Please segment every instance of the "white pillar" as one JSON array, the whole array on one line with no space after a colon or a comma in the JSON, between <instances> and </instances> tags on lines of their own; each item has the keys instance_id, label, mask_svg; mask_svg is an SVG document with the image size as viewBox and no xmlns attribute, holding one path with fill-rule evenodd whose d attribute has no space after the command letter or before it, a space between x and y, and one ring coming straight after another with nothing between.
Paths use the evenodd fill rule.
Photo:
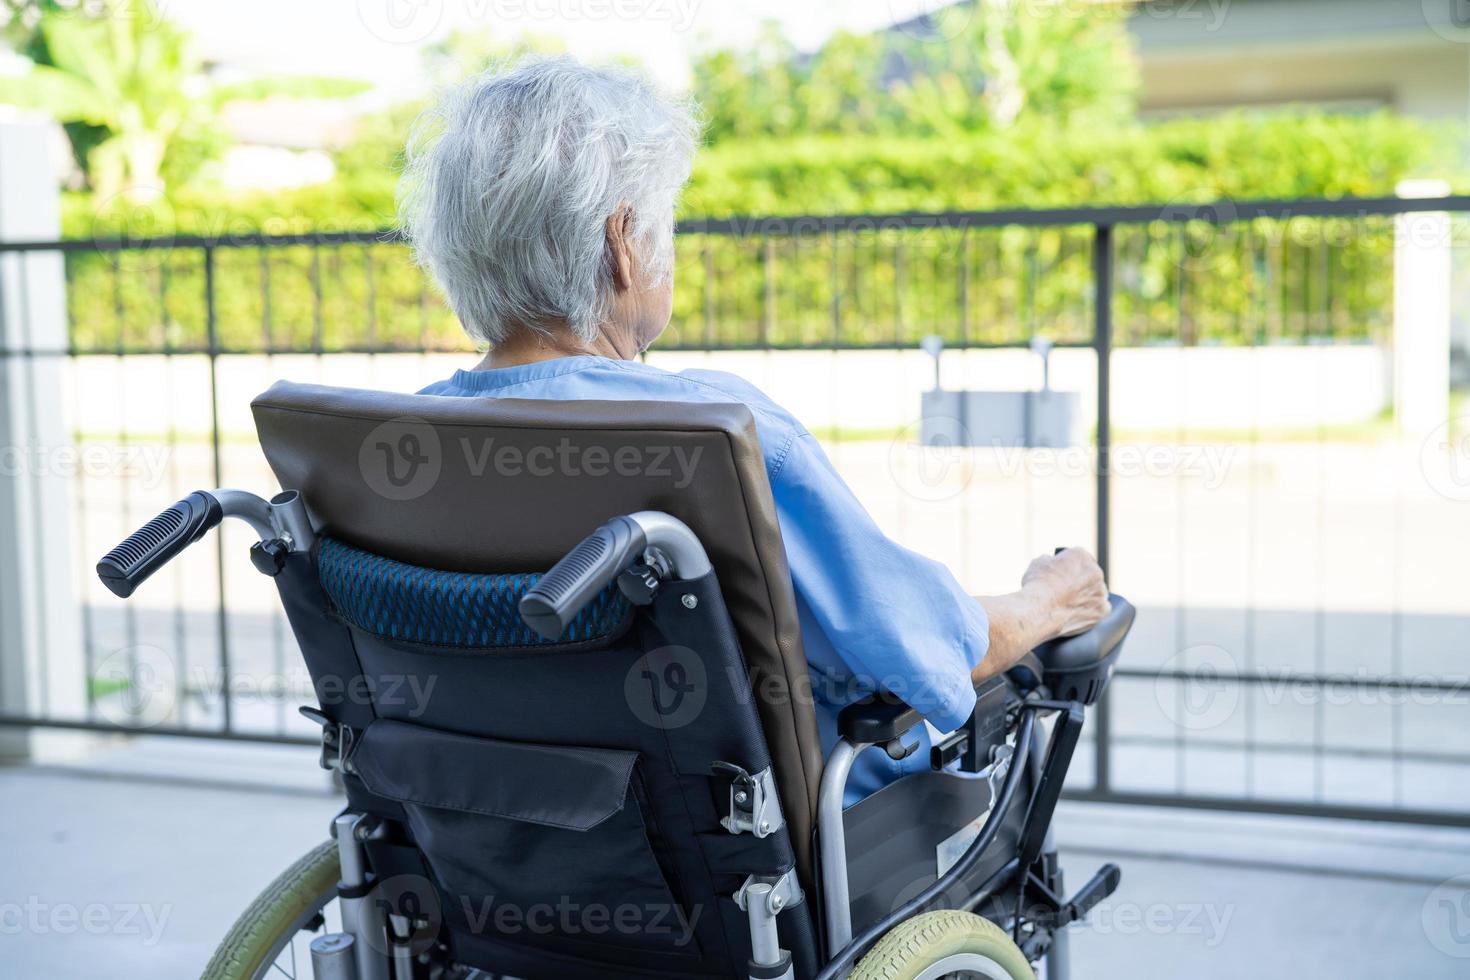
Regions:
<instances>
[{"instance_id":1,"label":"white pillar","mask_svg":"<svg viewBox=\"0 0 1470 980\"><path fill-rule=\"evenodd\" d=\"M1400 214L1395 221L1393 370L1394 416L1400 432L1411 438L1422 438L1447 421L1449 410L1451 306L1451 225L1449 215L1441 211ZM1448 183L1440 180L1401 181L1397 189L1398 196L1405 198L1443 197L1451 191Z\"/></svg>"},{"instance_id":2,"label":"white pillar","mask_svg":"<svg viewBox=\"0 0 1470 980\"><path fill-rule=\"evenodd\" d=\"M85 663L80 635L80 609L74 589L71 523L75 455L62 396L67 330L63 257L59 253L0 253L0 348L11 353L0 358L0 711L12 715L82 718L86 712ZM50 134L43 125L0 123L0 241L54 240L60 237L59 195L50 156ZM23 729L0 728L0 755L23 756L31 743Z\"/></svg>"}]
</instances>

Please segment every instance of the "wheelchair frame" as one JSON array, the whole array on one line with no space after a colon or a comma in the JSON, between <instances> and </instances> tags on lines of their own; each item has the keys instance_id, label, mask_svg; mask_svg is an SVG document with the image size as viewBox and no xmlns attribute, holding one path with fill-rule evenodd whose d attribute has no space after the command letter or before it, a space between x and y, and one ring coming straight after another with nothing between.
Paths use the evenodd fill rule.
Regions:
<instances>
[{"instance_id":1,"label":"wheelchair frame","mask_svg":"<svg viewBox=\"0 0 1470 980\"><path fill-rule=\"evenodd\" d=\"M969 770L988 779L992 792L985 823L959 859L925 890L854 937L843 805L846 783L857 756L871 747L903 752L902 738L923 719L900 701L879 695L850 706L839 723L842 734L823 765L818 800L818 865L822 904L819 920L827 955L818 980L843 976L888 928L930 906L972 869L1011 810L1024 775L1033 783L1018 842L1018 853L958 906L970 912L1009 888L1017 889L1015 936L1020 942L1025 896L1034 894L1043 910L1022 950L1033 963L1045 956L1048 980L1069 980L1067 927L1117 887L1119 872L1108 864L1072 899L1064 901L1050 824L1082 722L1083 705L1076 700L1051 701L1039 685L1007 710L1008 753L994 750L987 767ZM191 494L133 534L98 563L98 574L111 591L126 599L143 580L227 517L247 522L260 538L251 547L252 563L266 575L278 574L288 554L310 552L317 540L300 493L289 489L267 500L247 491L224 488ZM684 523L662 512L642 511L623 517L624 531L605 525L566 555L522 601L525 621L544 635L555 636L589 597L608 583L588 554L622 568L641 554L664 574L688 580L712 570L702 543ZM364 841L384 829L376 819L348 808L331 824L342 874L338 888L344 930L354 941L312 945L312 959L332 980L412 980L413 950L392 938L409 934L411 924L403 917L368 906L371 877ZM779 946L778 915L806 900L793 869L777 877L749 876L733 898L748 918L752 954L750 980L789 980L795 975L790 956ZM756 775L740 772L732 784L729 831L766 836L783 825L772 765ZM311 708L302 713L323 724L322 767L335 770L343 765L348 749L327 719ZM1036 750L1037 713L1057 713L1045 759ZM973 760L980 746L946 742L951 758L965 750ZM355 934L362 925L386 938L387 957L379 952L385 943ZM984 964L956 961L953 969L973 969ZM599 534L605 539L578 557ZM344 946L356 950L347 966ZM1009 679L993 681L1020 689Z\"/></svg>"}]
</instances>

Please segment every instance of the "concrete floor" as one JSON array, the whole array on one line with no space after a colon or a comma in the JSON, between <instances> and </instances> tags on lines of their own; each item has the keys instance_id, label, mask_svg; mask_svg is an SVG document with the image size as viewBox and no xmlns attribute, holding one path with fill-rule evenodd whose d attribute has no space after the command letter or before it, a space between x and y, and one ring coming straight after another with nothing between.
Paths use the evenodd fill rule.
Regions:
<instances>
[{"instance_id":1,"label":"concrete floor","mask_svg":"<svg viewBox=\"0 0 1470 980\"><path fill-rule=\"evenodd\" d=\"M0 971L4 976L58 978L195 977L236 914L274 873L322 838L339 802L308 751L158 738L94 746L67 761L0 769ZM1470 832L1066 803L1057 828L1070 883L1078 886L1104 860L1123 868L1123 885L1073 937L1075 980L1140 976L1171 978L1446 978L1470 976Z\"/></svg>"}]
</instances>

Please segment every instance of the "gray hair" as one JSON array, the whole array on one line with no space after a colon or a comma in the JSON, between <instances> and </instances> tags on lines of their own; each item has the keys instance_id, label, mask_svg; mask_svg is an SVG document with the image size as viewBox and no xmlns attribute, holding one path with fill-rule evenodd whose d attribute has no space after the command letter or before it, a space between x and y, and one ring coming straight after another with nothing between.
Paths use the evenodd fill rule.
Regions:
<instances>
[{"instance_id":1,"label":"gray hair","mask_svg":"<svg viewBox=\"0 0 1470 980\"><path fill-rule=\"evenodd\" d=\"M589 342L606 316L612 293L612 270L606 250L607 218L626 208L630 213L632 236L648 286L663 285L673 271L673 210L679 192L688 177L699 128L690 107L662 95L629 69L592 68L564 58L526 58L502 71L486 71L453 88L415 124L399 189L400 224L420 264L436 279L471 338L492 346L504 340L515 324L539 328L547 320L565 319L579 338Z\"/></svg>"}]
</instances>

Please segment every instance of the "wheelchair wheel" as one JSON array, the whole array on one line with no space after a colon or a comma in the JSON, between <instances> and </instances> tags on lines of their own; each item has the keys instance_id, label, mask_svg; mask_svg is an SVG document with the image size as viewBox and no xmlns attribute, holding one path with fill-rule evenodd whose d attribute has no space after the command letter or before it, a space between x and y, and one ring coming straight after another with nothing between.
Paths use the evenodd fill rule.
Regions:
<instances>
[{"instance_id":1,"label":"wheelchair wheel","mask_svg":"<svg viewBox=\"0 0 1470 980\"><path fill-rule=\"evenodd\" d=\"M1035 976L1025 956L1003 929L983 917L963 911L944 910L922 914L899 925L885 935L859 963L849 980L937 980L941 978L981 978L985 980L1035 980Z\"/></svg>"},{"instance_id":2,"label":"wheelchair wheel","mask_svg":"<svg viewBox=\"0 0 1470 980\"><path fill-rule=\"evenodd\" d=\"M311 978L311 961L307 946L313 933L328 925L328 913L336 903L336 886L340 871L336 842L329 840L317 846L276 878L237 919L204 970L200 980L257 980L264 977Z\"/></svg>"}]
</instances>

